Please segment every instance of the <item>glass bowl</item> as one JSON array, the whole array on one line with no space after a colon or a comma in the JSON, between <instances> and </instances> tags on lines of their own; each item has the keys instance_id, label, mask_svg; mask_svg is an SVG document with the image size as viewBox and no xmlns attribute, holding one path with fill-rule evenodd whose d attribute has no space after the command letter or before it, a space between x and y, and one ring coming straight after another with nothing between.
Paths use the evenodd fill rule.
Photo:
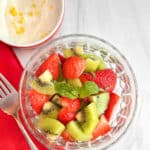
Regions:
<instances>
[{"instance_id":1,"label":"glass bowl","mask_svg":"<svg viewBox=\"0 0 150 150\"><path fill-rule=\"evenodd\" d=\"M118 141L122 135L124 135L132 121L135 115L137 108L138 103L137 94L137 85L136 81L135 76L126 58L122 55L120 51L111 44L102 39L89 35L73 34L75 35L69 35L63 36L53 40L46 45L39 47L34 55L30 59L26 66L21 79L19 92L21 113L25 122L26 127L37 140L44 145L49 149L55 149L58 145L62 148L71 150L80 149L103 149L110 146ZM39 66L53 51L61 53L63 48L72 48L76 46L83 46L85 52L93 53L94 54L99 55L103 58L106 63L108 67L112 68L117 74L117 83L115 91L121 97L120 102L115 110L109 124L113 127L108 133L92 141L84 142L66 142L60 137L55 141L50 140L47 135L39 130L35 127L34 123L37 117L37 115L33 111L30 105L28 93L29 87L28 79L31 79Z\"/></svg>"}]
</instances>

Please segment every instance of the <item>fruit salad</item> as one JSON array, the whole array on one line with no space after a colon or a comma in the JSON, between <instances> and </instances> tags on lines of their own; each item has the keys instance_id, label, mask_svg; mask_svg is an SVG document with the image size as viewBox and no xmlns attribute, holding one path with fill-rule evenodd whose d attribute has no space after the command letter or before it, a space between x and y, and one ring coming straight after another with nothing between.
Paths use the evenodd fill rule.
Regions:
<instances>
[{"instance_id":1,"label":"fruit salad","mask_svg":"<svg viewBox=\"0 0 150 150\"><path fill-rule=\"evenodd\" d=\"M30 87L29 94L30 104L33 110L38 116L38 121L36 121L36 126L41 132L45 133L52 139L56 139L61 136L66 141L75 142L73 141L80 142L93 140L108 133L111 129L110 121L113 113L120 98L118 94L114 92L115 86L116 88L117 77L116 73L110 68L109 69L107 65L103 59L99 56L95 55L91 53L85 53L83 47L78 46L74 48L68 49L63 48L63 53L58 53L54 52L49 55L39 67L35 72L34 77L30 81Z\"/></svg>"}]
</instances>

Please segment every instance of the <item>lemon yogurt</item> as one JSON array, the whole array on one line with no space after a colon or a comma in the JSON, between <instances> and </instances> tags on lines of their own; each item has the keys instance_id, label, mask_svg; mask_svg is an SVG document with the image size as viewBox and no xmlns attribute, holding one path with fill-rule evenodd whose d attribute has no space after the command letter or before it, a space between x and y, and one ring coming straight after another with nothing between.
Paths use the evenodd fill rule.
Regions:
<instances>
[{"instance_id":1,"label":"lemon yogurt","mask_svg":"<svg viewBox=\"0 0 150 150\"><path fill-rule=\"evenodd\" d=\"M19 44L28 44L39 41L40 40L47 36L55 27L59 19L60 13L60 7L59 2L60 0L11 0L5 0L7 1L1 0L3 1L0 1L1 5L0 7L2 11L1 10L0 17L1 20L0 25L0 35L5 38L14 43Z\"/></svg>"}]
</instances>

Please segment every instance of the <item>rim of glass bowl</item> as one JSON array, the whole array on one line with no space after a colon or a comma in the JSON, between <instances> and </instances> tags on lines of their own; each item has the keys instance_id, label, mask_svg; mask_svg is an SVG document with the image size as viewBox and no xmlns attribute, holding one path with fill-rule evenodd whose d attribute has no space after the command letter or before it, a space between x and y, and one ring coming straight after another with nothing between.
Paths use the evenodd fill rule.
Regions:
<instances>
[{"instance_id":1,"label":"rim of glass bowl","mask_svg":"<svg viewBox=\"0 0 150 150\"><path fill-rule=\"evenodd\" d=\"M30 64L30 63L39 52L41 49L41 52L43 48L47 47L56 42L60 40L65 39L73 38L75 42L76 38L81 38L86 39L86 38L95 40L96 41L102 43L107 46L109 47L123 59L127 66L132 76L133 80L135 96L135 107L132 113L132 116L129 117L131 117L123 127L120 128L123 128L119 135L116 136L118 137L113 137L113 139L108 141L104 143L101 144L103 144L102 148L107 148L111 146L113 144L120 140L123 135L125 135L126 132L129 127L133 121L137 117L135 117L137 113L138 101L138 88L137 83L134 72L129 63L123 54L114 46L110 43L101 38L92 35L82 34L68 34L70 35L65 35L52 40L48 43L39 47L36 51L31 57L26 65L22 75L19 87L19 98L20 102L21 114L24 120L25 124L27 128L37 140L48 148L50 148L50 146L46 145L45 144L43 140L40 140L40 138L36 136L36 134L32 129L29 124L25 116L25 114L23 110L22 99L21 101L22 91L23 83L25 75L25 74L28 70L27 71L27 66L31 65ZM47 49L44 50L43 54L46 53ZM35 130L37 130L36 128ZM95 139L94 141L96 141Z\"/></svg>"}]
</instances>

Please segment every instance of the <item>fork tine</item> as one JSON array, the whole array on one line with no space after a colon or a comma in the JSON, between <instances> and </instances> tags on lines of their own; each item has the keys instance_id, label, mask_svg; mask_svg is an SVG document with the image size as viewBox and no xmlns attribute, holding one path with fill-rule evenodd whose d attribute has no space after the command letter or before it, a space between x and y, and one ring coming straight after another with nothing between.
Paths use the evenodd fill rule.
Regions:
<instances>
[{"instance_id":1,"label":"fork tine","mask_svg":"<svg viewBox=\"0 0 150 150\"><path fill-rule=\"evenodd\" d=\"M5 96L4 92L0 89L0 95L1 97L5 97Z\"/></svg>"},{"instance_id":2,"label":"fork tine","mask_svg":"<svg viewBox=\"0 0 150 150\"><path fill-rule=\"evenodd\" d=\"M11 93L9 91L4 84L0 81L0 86L6 94L7 94Z\"/></svg>"},{"instance_id":3,"label":"fork tine","mask_svg":"<svg viewBox=\"0 0 150 150\"><path fill-rule=\"evenodd\" d=\"M0 73L0 77L6 85L10 91L16 91L6 78ZM9 90L8 92L10 93Z\"/></svg>"}]
</instances>

